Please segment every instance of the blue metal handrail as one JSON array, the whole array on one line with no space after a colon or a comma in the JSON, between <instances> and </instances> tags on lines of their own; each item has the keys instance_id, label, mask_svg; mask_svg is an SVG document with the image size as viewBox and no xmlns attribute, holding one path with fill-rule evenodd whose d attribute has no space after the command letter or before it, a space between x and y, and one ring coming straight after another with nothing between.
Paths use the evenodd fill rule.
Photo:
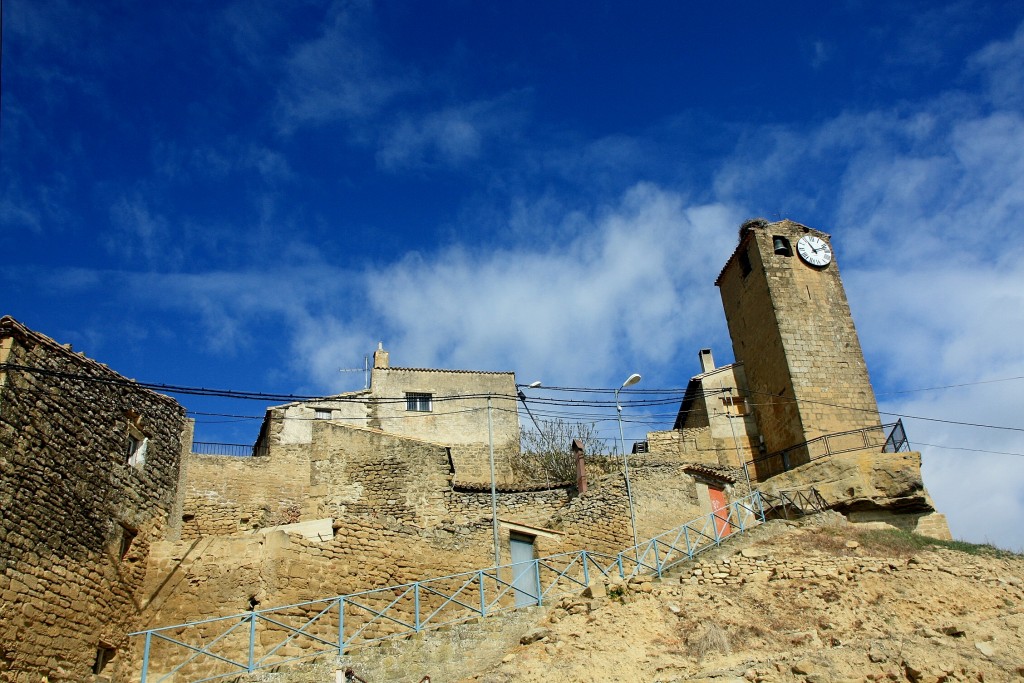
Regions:
<instances>
[{"instance_id":1,"label":"blue metal handrail","mask_svg":"<svg viewBox=\"0 0 1024 683\"><path fill-rule=\"evenodd\" d=\"M617 576L624 580L643 575L661 576L672 567L722 543L730 535L742 532L765 521L764 508L759 491L614 555L584 550L562 553L525 562L453 574L432 579L295 604L142 631L130 635L144 637L141 683L183 680L198 683L254 671L327 654L343 655L346 650L517 608L515 594L527 595L532 605L541 605L553 598L583 590L593 578ZM534 593L515 586L515 573L530 572L536 577ZM299 642L309 646L297 655L286 649ZM150 672L155 650L163 670ZM247 651L246 661L238 661L238 651ZM183 658L179 663L174 654L180 650Z\"/></svg>"}]
</instances>

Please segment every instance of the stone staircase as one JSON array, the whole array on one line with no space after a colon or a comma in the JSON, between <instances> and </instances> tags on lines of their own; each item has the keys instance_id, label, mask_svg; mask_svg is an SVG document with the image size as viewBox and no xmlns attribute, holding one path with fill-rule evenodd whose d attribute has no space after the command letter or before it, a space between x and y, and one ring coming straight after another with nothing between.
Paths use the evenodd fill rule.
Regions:
<instances>
[{"instance_id":1,"label":"stone staircase","mask_svg":"<svg viewBox=\"0 0 1024 683\"><path fill-rule=\"evenodd\" d=\"M278 671L266 671L241 676L235 681L251 683L334 683L338 672L349 668L368 683L418 683L427 675L433 683L457 681L496 666L547 614L548 607L530 607L479 618L354 650L342 657L322 657L308 663L285 665Z\"/></svg>"}]
</instances>

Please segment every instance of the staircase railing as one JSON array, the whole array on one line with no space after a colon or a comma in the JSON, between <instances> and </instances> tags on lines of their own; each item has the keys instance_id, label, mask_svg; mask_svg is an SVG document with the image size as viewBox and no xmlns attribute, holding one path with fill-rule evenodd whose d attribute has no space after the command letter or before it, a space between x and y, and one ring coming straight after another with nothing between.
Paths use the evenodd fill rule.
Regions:
<instances>
[{"instance_id":1,"label":"staircase railing","mask_svg":"<svg viewBox=\"0 0 1024 683\"><path fill-rule=\"evenodd\" d=\"M531 605L543 605L562 595L581 591L595 580L616 576L625 581L637 576L661 576L669 569L766 520L762 494L756 491L746 497L614 555L582 550L501 566L449 575L423 581L154 629L131 634L145 638L140 683L171 681L208 681L274 667L294 661L325 655L342 655L349 649Z\"/></svg>"}]
</instances>

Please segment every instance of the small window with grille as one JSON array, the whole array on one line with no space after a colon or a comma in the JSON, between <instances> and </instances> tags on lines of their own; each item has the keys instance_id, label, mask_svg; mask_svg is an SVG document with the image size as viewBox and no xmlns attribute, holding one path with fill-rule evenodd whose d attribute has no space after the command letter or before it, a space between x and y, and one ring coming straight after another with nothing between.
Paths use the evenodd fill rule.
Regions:
<instances>
[{"instance_id":1,"label":"small window with grille","mask_svg":"<svg viewBox=\"0 0 1024 683\"><path fill-rule=\"evenodd\" d=\"M328 420L332 419L333 413L331 409L327 408L315 408L315 419L322 420Z\"/></svg>"},{"instance_id":2,"label":"small window with grille","mask_svg":"<svg viewBox=\"0 0 1024 683\"><path fill-rule=\"evenodd\" d=\"M428 412L432 411L432 394L428 393L410 393L405 393L407 404L407 411L424 412Z\"/></svg>"}]
</instances>

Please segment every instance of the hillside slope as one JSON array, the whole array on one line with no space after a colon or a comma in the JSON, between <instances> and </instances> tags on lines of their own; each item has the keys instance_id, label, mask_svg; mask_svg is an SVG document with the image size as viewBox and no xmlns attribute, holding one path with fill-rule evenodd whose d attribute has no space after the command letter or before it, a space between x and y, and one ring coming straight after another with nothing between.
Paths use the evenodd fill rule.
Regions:
<instances>
[{"instance_id":1,"label":"hillside slope","mask_svg":"<svg viewBox=\"0 0 1024 683\"><path fill-rule=\"evenodd\" d=\"M549 613L542 639L514 649L500 666L466 680L493 683L508 681L807 681L811 683L876 680L913 681L1024 680L1024 558L1001 553L977 555L939 547L918 548L910 535L853 527L834 514L817 516L798 526L775 522L755 531L744 543L720 550L662 583L633 585L623 595L590 600L570 599Z\"/></svg>"},{"instance_id":2,"label":"hillside slope","mask_svg":"<svg viewBox=\"0 0 1024 683\"><path fill-rule=\"evenodd\" d=\"M835 683L843 681L1024 681L1024 557L956 543L928 544L919 536L849 524L834 512L799 522L771 521L690 562L662 581L609 585L605 596L570 597L546 609L534 609L351 653L342 664L323 662L297 670L263 674L248 680L290 683L334 680L336 668L349 666L368 683L418 681L427 674L433 683L577 682L788 681Z\"/></svg>"}]
</instances>

